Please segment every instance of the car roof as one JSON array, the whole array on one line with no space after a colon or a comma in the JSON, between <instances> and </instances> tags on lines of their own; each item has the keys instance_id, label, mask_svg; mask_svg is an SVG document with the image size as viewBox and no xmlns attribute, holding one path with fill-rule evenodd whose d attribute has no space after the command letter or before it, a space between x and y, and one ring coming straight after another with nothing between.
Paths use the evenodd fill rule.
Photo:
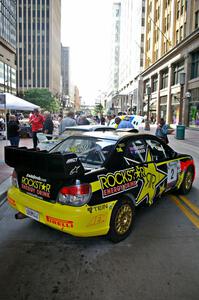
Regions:
<instances>
[{"instance_id":1,"label":"car roof","mask_svg":"<svg viewBox=\"0 0 199 300\"><path fill-rule=\"evenodd\" d=\"M96 138L100 138L105 139L114 140L116 141L123 138L126 138L134 136L138 138L149 137L154 137L154 135L147 133L138 133L122 131L106 131L102 133L101 131L88 131L86 132L82 132L78 133L74 136L72 137L79 136L84 136Z\"/></svg>"},{"instance_id":2,"label":"car roof","mask_svg":"<svg viewBox=\"0 0 199 300\"><path fill-rule=\"evenodd\" d=\"M72 130L75 131L94 131L98 130L103 131L107 130L110 131L114 131L115 129L114 127L103 125L78 125L80 126L65 127L64 132L69 130L72 131Z\"/></svg>"}]
</instances>

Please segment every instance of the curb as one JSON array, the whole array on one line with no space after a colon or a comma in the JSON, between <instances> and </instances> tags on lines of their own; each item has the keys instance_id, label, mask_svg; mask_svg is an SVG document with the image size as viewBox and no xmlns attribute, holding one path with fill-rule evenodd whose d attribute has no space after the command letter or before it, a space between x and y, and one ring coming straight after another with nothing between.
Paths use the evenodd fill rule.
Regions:
<instances>
[{"instance_id":1,"label":"curb","mask_svg":"<svg viewBox=\"0 0 199 300\"><path fill-rule=\"evenodd\" d=\"M11 176L10 176L0 184L0 207L6 202L7 198L7 191L8 189L11 185Z\"/></svg>"},{"instance_id":2,"label":"curb","mask_svg":"<svg viewBox=\"0 0 199 300\"><path fill-rule=\"evenodd\" d=\"M4 192L4 193L0 195L0 208L7 200L7 192Z\"/></svg>"}]
</instances>

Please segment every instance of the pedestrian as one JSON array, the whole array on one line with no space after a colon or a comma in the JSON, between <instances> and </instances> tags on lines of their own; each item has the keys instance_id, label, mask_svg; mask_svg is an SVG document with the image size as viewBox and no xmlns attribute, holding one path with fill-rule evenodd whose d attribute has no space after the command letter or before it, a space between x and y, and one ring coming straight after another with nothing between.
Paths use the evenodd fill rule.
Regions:
<instances>
[{"instance_id":1,"label":"pedestrian","mask_svg":"<svg viewBox=\"0 0 199 300\"><path fill-rule=\"evenodd\" d=\"M45 110L44 115L43 131L43 132L48 135L52 135L54 127L54 126L50 112L46 111ZM48 140L52 139L52 137L48 136L47 137Z\"/></svg>"},{"instance_id":2,"label":"pedestrian","mask_svg":"<svg viewBox=\"0 0 199 300\"><path fill-rule=\"evenodd\" d=\"M115 123L114 127L117 128L118 128L119 125L121 121L121 119L118 115L116 118L115 116Z\"/></svg>"},{"instance_id":3,"label":"pedestrian","mask_svg":"<svg viewBox=\"0 0 199 300\"><path fill-rule=\"evenodd\" d=\"M119 129L122 128L134 128L134 126L132 124L129 116L125 116L123 120L121 120L121 122L119 124L117 128Z\"/></svg>"},{"instance_id":4,"label":"pedestrian","mask_svg":"<svg viewBox=\"0 0 199 300\"><path fill-rule=\"evenodd\" d=\"M11 115L10 114L9 119L7 126L7 135L11 145L12 146L18 147L19 145L20 136L19 138L20 127L19 124L16 119L15 115Z\"/></svg>"},{"instance_id":5,"label":"pedestrian","mask_svg":"<svg viewBox=\"0 0 199 300\"><path fill-rule=\"evenodd\" d=\"M32 129L33 145L34 148L36 149L38 142L37 133L41 133L43 131L43 127L44 119L43 115L40 114L38 109L34 109L33 113L29 119L29 124L31 125Z\"/></svg>"},{"instance_id":6,"label":"pedestrian","mask_svg":"<svg viewBox=\"0 0 199 300\"><path fill-rule=\"evenodd\" d=\"M85 115L80 115L77 119L77 125L89 125L90 123L86 117Z\"/></svg>"},{"instance_id":7,"label":"pedestrian","mask_svg":"<svg viewBox=\"0 0 199 300\"><path fill-rule=\"evenodd\" d=\"M158 123L157 128L155 134L158 138L162 139L167 145L169 142L167 135L168 133L168 126L163 118L161 118L159 124Z\"/></svg>"},{"instance_id":8,"label":"pedestrian","mask_svg":"<svg viewBox=\"0 0 199 300\"><path fill-rule=\"evenodd\" d=\"M105 125L105 121L106 121L104 116L102 115L101 114L100 123L101 125Z\"/></svg>"},{"instance_id":9,"label":"pedestrian","mask_svg":"<svg viewBox=\"0 0 199 300\"><path fill-rule=\"evenodd\" d=\"M0 115L0 131L3 131L5 127L5 123L4 119L2 115Z\"/></svg>"},{"instance_id":10,"label":"pedestrian","mask_svg":"<svg viewBox=\"0 0 199 300\"><path fill-rule=\"evenodd\" d=\"M64 131L66 127L76 126L77 124L74 118L74 112L70 111L67 114L67 116L61 120L59 128L59 132L61 135Z\"/></svg>"}]
</instances>

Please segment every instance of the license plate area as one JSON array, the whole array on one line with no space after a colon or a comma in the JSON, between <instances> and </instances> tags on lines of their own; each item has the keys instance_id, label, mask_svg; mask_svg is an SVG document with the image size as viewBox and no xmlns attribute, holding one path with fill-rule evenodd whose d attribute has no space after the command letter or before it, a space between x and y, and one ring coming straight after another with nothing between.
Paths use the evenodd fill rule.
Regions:
<instances>
[{"instance_id":1,"label":"license plate area","mask_svg":"<svg viewBox=\"0 0 199 300\"><path fill-rule=\"evenodd\" d=\"M29 208L25 208L26 214L27 216L35 220L39 221L39 212Z\"/></svg>"}]
</instances>

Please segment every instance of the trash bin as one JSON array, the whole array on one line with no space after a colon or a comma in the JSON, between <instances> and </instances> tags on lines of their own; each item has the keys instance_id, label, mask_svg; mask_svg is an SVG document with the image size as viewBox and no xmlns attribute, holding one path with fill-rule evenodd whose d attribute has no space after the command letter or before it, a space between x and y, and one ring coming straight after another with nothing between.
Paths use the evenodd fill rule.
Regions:
<instances>
[{"instance_id":1,"label":"trash bin","mask_svg":"<svg viewBox=\"0 0 199 300\"><path fill-rule=\"evenodd\" d=\"M185 126L183 125L177 125L176 128L176 139L183 140L184 140L185 136Z\"/></svg>"}]
</instances>

